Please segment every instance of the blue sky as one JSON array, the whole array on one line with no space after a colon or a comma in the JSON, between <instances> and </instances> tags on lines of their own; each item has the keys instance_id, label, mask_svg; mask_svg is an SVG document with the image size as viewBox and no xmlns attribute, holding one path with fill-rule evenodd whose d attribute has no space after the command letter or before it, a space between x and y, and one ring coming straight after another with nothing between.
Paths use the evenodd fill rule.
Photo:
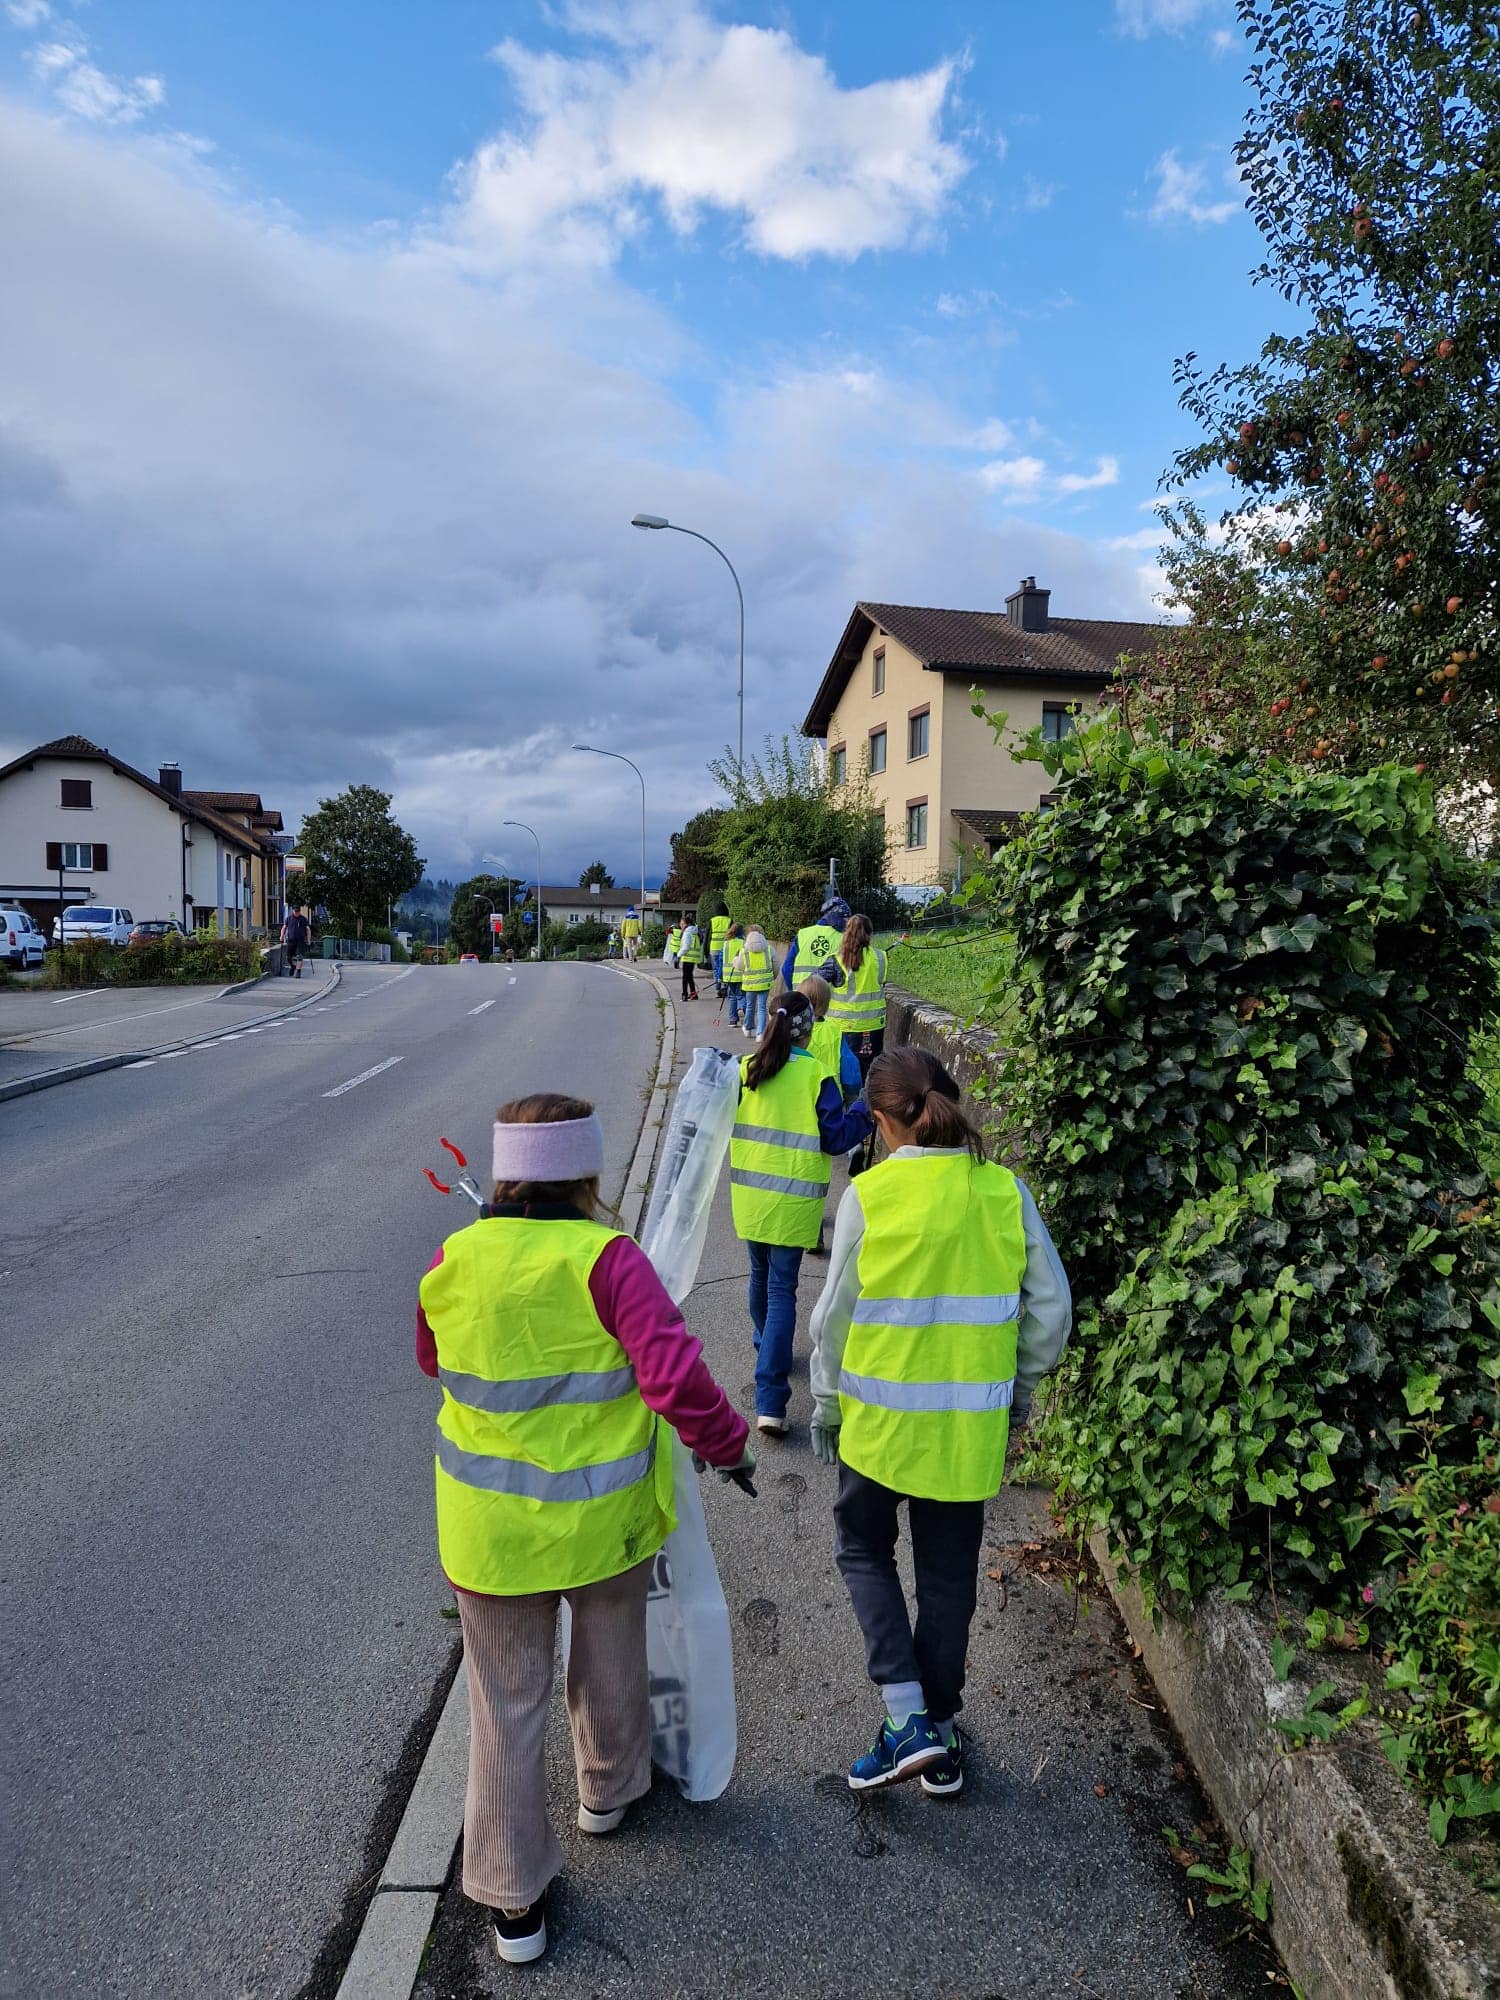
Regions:
<instances>
[{"instance_id":1,"label":"blue sky","mask_svg":"<svg viewBox=\"0 0 1500 2000\"><path fill-rule=\"evenodd\" d=\"M1258 346L1277 309L1246 277L1259 249L1232 176L1247 60L1226 0L753 4L748 0L442 0L437 6L0 0L0 181L23 192L0 213L0 260L18 279L0 330L0 751L76 728L143 765L178 755L196 784L254 785L293 819L321 794L361 777L385 784L438 870L505 852L504 817L540 824L554 875L601 853L628 872L633 801L566 751L582 735L631 752L648 768L655 870L669 832L714 793L702 765L732 734L733 590L711 555L682 538L631 533L635 508L671 514L725 543L746 581L750 665L746 739L797 726L855 596L993 607L1030 570L1072 615L1152 616L1152 497L1173 449L1190 439L1170 382L1177 354L1240 358Z\"/></svg>"}]
</instances>

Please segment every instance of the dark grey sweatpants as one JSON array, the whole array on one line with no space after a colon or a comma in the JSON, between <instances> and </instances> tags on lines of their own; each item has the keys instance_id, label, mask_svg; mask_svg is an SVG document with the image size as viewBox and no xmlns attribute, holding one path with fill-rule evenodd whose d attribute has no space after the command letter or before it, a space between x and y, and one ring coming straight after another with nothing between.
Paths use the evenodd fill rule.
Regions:
<instances>
[{"instance_id":1,"label":"dark grey sweatpants","mask_svg":"<svg viewBox=\"0 0 1500 2000\"><path fill-rule=\"evenodd\" d=\"M844 1577L865 1642L869 1678L879 1687L919 1681L932 1720L950 1721L962 1706L968 1634L977 1598L977 1575L984 1520L984 1501L940 1501L901 1495L841 1463L835 1514L837 1566ZM908 1507L918 1614L913 1630L895 1560L901 1505Z\"/></svg>"}]
</instances>

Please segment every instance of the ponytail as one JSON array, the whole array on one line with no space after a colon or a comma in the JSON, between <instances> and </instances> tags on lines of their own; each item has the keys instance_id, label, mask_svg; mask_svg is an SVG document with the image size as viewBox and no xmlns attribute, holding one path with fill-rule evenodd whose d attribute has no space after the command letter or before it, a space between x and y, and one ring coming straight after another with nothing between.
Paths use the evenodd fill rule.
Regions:
<instances>
[{"instance_id":1,"label":"ponytail","mask_svg":"<svg viewBox=\"0 0 1500 2000\"><path fill-rule=\"evenodd\" d=\"M751 1089L757 1089L774 1078L787 1064L796 1045L806 1045L815 1019L811 1003L804 994L788 993L772 1005L766 1029L755 1053L749 1058L745 1073L745 1081Z\"/></svg>"},{"instance_id":2,"label":"ponytail","mask_svg":"<svg viewBox=\"0 0 1500 2000\"><path fill-rule=\"evenodd\" d=\"M873 939L873 927L869 918L862 914L855 914L849 918L844 928L837 956L849 973L857 972L861 966L865 951Z\"/></svg>"},{"instance_id":3,"label":"ponytail","mask_svg":"<svg viewBox=\"0 0 1500 2000\"><path fill-rule=\"evenodd\" d=\"M931 1148L966 1149L976 1161L986 1157L983 1139L962 1108L959 1088L942 1064L926 1050L909 1047L882 1053L871 1063L865 1084L868 1105L910 1131L913 1145Z\"/></svg>"}]
</instances>

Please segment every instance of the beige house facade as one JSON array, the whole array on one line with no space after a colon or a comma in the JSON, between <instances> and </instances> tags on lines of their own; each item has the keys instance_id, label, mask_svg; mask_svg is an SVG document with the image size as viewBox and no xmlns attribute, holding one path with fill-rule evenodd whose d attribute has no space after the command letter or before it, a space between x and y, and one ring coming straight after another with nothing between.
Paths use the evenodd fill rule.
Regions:
<instances>
[{"instance_id":1,"label":"beige house facade","mask_svg":"<svg viewBox=\"0 0 1500 2000\"><path fill-rule=\"evenodd\" d=\"M1051 617L1048 592L1026 577L1001 612L975 612L862 601L856 606L803 724L803 734L823 742L829 771L836 781L863 772L885 820L893 884L930 889L952 880L969 852L994 852L1020 817L1045 803L1045 774L1037 764L1017 764L973 706L977 696L988 711L1005 710L1014 733L1065 734L1118 683L1120 657L1159 644L1162 628L1151 623Z\"/></svg>"}]
</instances>

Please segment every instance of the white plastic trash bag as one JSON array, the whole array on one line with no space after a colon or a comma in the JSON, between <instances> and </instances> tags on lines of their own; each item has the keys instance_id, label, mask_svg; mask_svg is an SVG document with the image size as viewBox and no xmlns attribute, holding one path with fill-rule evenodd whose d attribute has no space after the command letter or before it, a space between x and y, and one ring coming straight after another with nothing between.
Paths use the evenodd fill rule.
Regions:
<instances>
[{"instance_id":1,"label":"white plastic trash bag","mask_svg":"<svg viewBox=\"0 0 1500 2000\"><path fill-rule=\"evenodd\" d=\"M640 1242L673 1302L681 1305L696 1278L715 1191L732 1130L738 1098L739 1074L735 1058L710 1048L699 1048L677 1094Z\"/></svg>"},{"instance_id":2,"label":"white plastic trash bag","mask_svg":"<svg viewBox=\"0 0 1500 2000\"><path fill-rule=\"evenodd\" d=\"M708 1535L699 1486L690 1453L673 1433L675 1503L679 1524L655 1558L647 1604L647 1642L653 1763L675 1781L688 1801L701 1802L718 1798L728 1786L736 1759L737 1731L729 1615Z\"/></svg>"}]
</instances>

